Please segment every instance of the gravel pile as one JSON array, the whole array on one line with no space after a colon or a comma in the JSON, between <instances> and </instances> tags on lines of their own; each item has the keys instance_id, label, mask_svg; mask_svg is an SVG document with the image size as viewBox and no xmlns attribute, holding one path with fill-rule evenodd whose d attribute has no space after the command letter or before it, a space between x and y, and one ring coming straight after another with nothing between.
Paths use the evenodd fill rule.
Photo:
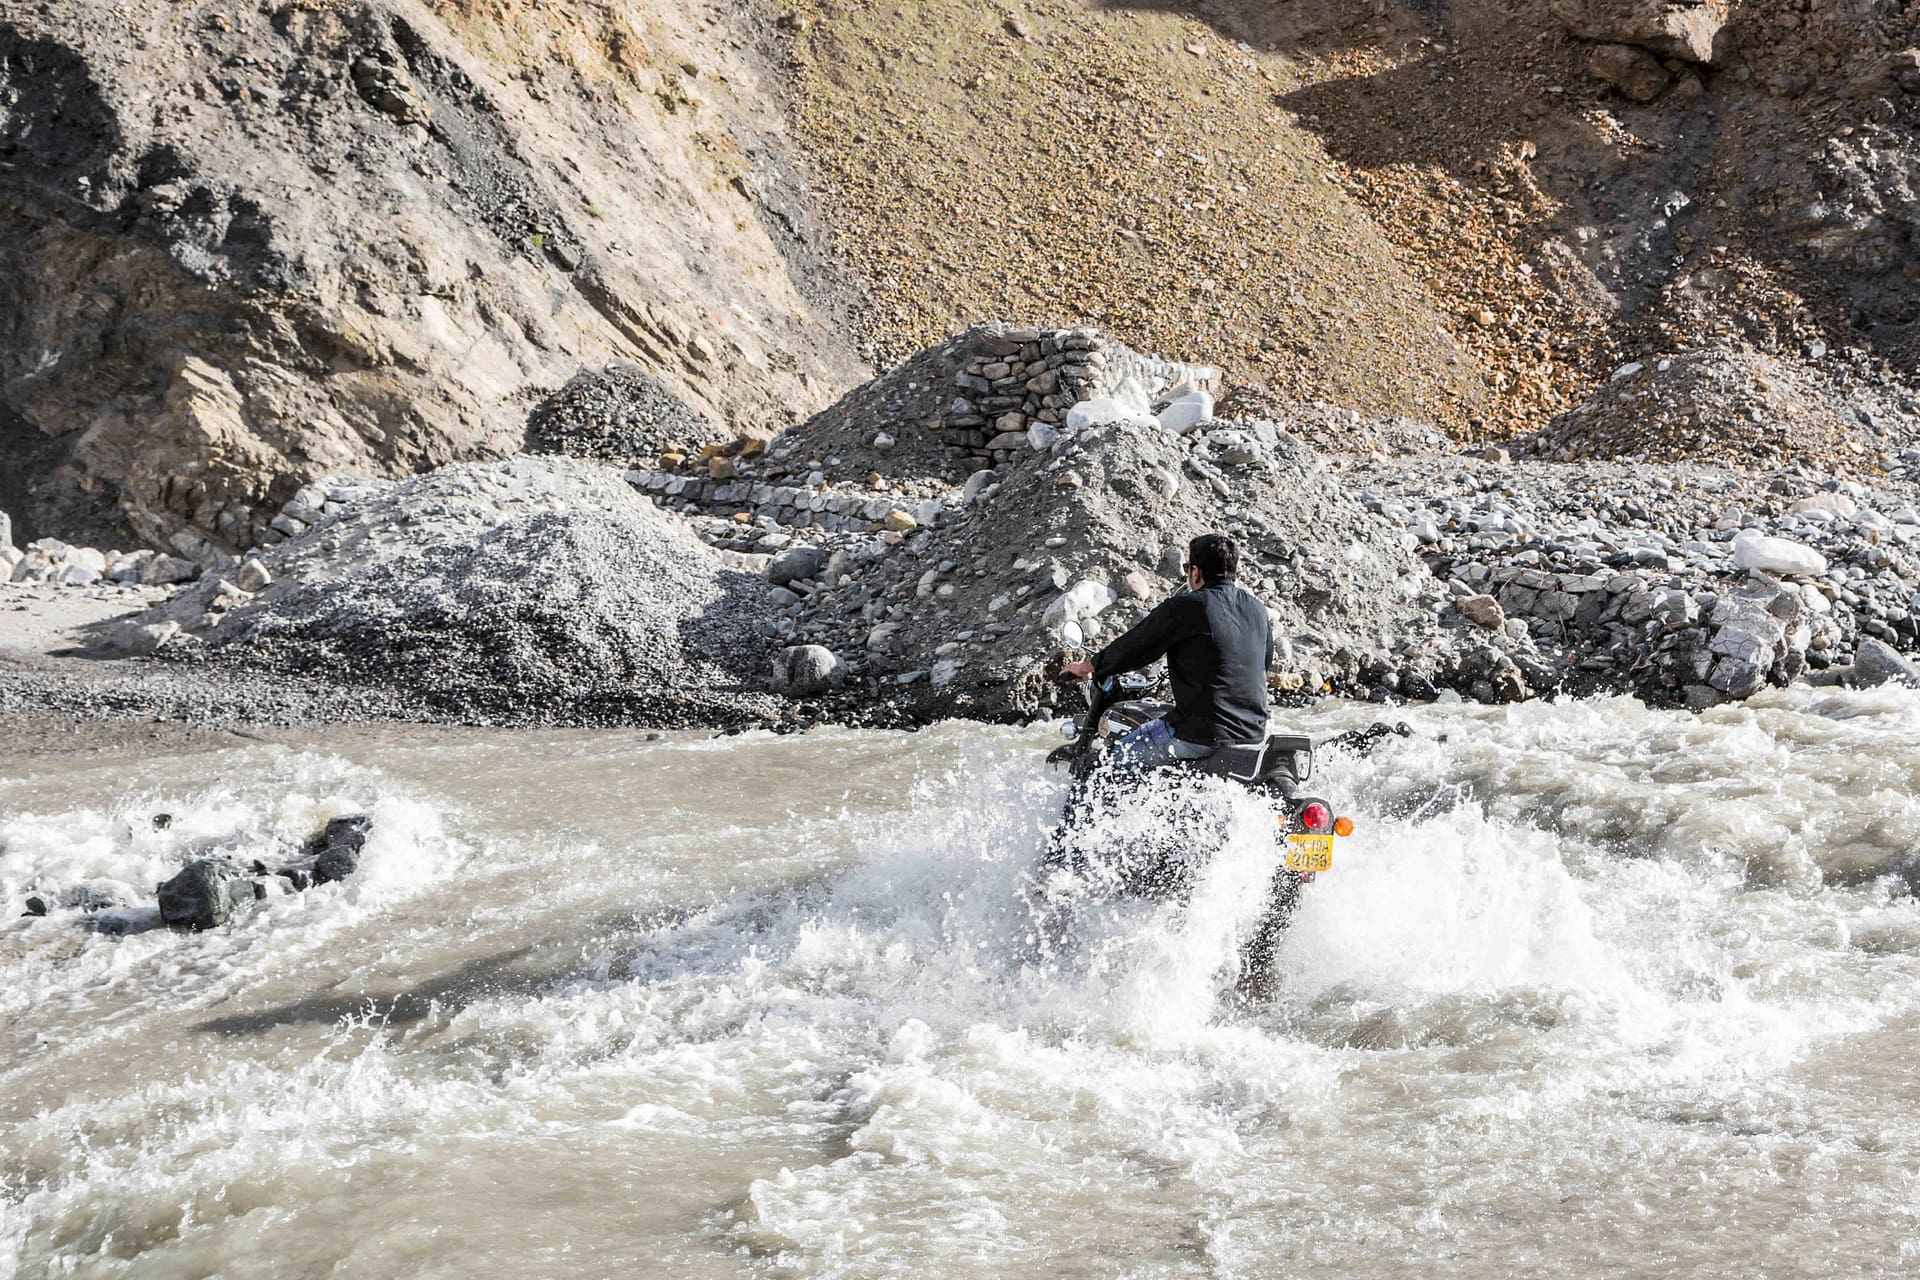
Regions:
<instances>
[{"instance_id":1,"label":"gravel pile","mask_svg":"<svg viewBox=\"0 0 1920 1280\"><path fill-rule=\"evenodd\" d=\"M726 460L723 476L636 471L628 479L689 519L714 544L768 554L766 597L780 642L817 651L782 678L818 695L907 705L921 718L954 714L1010 719L1045 712L1060 695L1048 676L1061 660L1105 643L1178 587L1186 542L1197 533L1221 528L1237 534L1244 548L1242 580L1269 602L1276 630L1279 687L1300 690L1392 688L1430 692L1450 667L1452 643L1442 632L1443 591L1392 527L1366 514L1314 452L1273 422L1163 421L1133 411L1089 418L1040 405L1049 416L976 440L940 417L875 458L872 439L897 423L901 404L951 407L954 380L971 366L961 339L908 364L772 445L763 457ZM1136 357L1108 339L1094 339L1105 367L1131 367Z\"/></svg>"},{"instance_id":2,"label":"gravel pile","mask_svg":"<svg viewBox=\"0 0 1920 1280\"><path fill-rule=\"evenodd\" d=\"M533 410L529 417L526 441L527 452L621 462L654 457L667 452L690 452L719 437L720 432L661 381L633 364L617 363L580 373Z\"/></svg>"},{"instance_id":3,"label":"gravel pile","mask_svg":"<svg viewBox=\"0 0 1920 1280\"><path fill-rule=\"evenodd\" d=\"M1549 460L1630 459L1642 462L1703 462L1734 467L1769 467L1797 461L1856 473L1880 457L1889 437L1910 439L1918 425L1906 414L1873 400L1845 406L1832 389L1817 385L1807 373L1759 353L1717 348L1646 359L1620 366L1586 403L1557 418L1540 434L1515 443L1516 450Z\"/></svg>"},{"instance_id":4,"label":"gravel pile","mask_svg":"<svg viewBox=\"0 0 1920 1280\"><path fill-rule=\"evenodd\" d=\"M435 713L493 720L639 723L658 726L738 723L758 715L749 685L763 682L768 660L763 582L734 568L620 481L619 472L586 462L521 456L504 462L452 466L403 483L374 488L301 534L180 595L140 620L146 628L181 628L159 650L288 672L323 672L344 684L402 689Z\"/></svg>"}]
</instances>

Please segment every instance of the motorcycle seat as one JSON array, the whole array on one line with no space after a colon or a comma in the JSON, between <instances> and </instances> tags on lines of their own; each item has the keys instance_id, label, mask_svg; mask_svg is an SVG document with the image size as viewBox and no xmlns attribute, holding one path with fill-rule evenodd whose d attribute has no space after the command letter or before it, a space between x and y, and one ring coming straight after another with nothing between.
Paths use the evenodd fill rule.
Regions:
<instances>
[{"instance_id":1,"label":"motorcycle seat","mask_svg":"<svg viewBox=\"0 0 1920 1280\"><path fill-rule=\"evenodd\" d=\"M1297 735L1273 734L1264 743L1223 746L1206 758L1185 763L1187 767L1208 776L1224 777L1243 782L1269 781L1283 778L1294 783L1305 782L1311 774L1312 752L1311 739Z\"/></svg>"}]
</instances>

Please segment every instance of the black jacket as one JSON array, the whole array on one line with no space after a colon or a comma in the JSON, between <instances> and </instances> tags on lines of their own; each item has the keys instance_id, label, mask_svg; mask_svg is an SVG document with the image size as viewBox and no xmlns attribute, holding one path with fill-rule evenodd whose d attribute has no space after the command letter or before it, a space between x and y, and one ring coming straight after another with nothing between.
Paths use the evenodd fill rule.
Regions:
<instances>
[{"instance_id":1,"label":"black jacket","mask_svg":"<svg viewBox=\"0 0 1920 1280\"><path fill-rule=\"evenodd\" d=\"M1263 741L1268 718L1266 673L1271 663L1273 644L1267 611L1251 593L1231 582L1217 582L1170 598L1097 654L1093 678L1102 681L1166 657L1175 705L1171 720L1177 738L1185 741L1214 746Z\"/></svg>"}]
</instances>

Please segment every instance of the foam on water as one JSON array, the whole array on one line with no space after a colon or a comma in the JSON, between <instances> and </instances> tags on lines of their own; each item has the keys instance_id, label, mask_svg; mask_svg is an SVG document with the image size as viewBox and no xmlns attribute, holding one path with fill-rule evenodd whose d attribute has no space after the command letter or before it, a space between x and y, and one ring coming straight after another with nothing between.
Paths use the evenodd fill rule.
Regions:
<instances>
[{"instance_id":1,"label":"foam on water","mask_svg":"<svg viewBox=\"0 0 1920 1280\"><path fill-rule=\"evenodd\" d=\"M389 841L365 884L202 937L85 935L56 920L0 930L9 984L74 1034L0 1074L0 1275L147 1271L604 1274L637 1267L681 1275L1179 1275L1890 1271L1912 1249L1920 1080L1883 1078L1883 1055L1920 1048L1920 915L1896 871L1911 851L1920 724L1912 694L1782 695L1696 719L1617 703L1421 710L1414 735L1359 761L1327 756L1316 788L1351 801L1361 827L1303 898L1264 997L1241 994L1236 963L1277 857L1266 808L1224 786L1171 783L1111 816L1103 835L1121 842L1183 813L1222 841L1183 905L1080 898L1064 937L1049 928L1034 874L1062 789L1034 766L1038 735L955 725L900 739L866 734L646 746L582 737L534 748L266 753L260 779L99 805L0 810L0 893L54 876L148 884L199 840L297 838L330 813L371 806ZM738 796L725 827L646 800L646 829L624 830L588 798L665 786ZM557 797L511 839L466 826L536 778ZM1822 1242L1873 1227L1873 1246L1825 1266ZM125 1064L79 1030L91 1018L114 1026ZM1359 722L1363 708L1315 711L1319 734ZM165 834L140 824L163 801L182 818ZM1859 1106L1844 1081L1859 1077L1887 1096ZM308 1009L310 987L348 994Z\"/></svg>"}]
</instances>

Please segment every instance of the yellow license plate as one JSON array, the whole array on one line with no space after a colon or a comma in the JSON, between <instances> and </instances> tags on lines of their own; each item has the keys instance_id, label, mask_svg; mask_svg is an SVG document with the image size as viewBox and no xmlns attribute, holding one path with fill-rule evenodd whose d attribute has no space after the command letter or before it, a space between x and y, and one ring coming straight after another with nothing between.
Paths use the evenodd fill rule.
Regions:
<instances>
[{"instance_id":1,"label":"yellow license plate","mask_svg":"<svg viewBox=\"0 0 1920 1280\"><path fill-rule=\"evenodd\" d=\"M1333 854L1334 838L1333 834L1293 834L1288 837L1285 865L1288 870L1298 873L1320 872L1330 870Z\"/></svg>"}]
</instances>

